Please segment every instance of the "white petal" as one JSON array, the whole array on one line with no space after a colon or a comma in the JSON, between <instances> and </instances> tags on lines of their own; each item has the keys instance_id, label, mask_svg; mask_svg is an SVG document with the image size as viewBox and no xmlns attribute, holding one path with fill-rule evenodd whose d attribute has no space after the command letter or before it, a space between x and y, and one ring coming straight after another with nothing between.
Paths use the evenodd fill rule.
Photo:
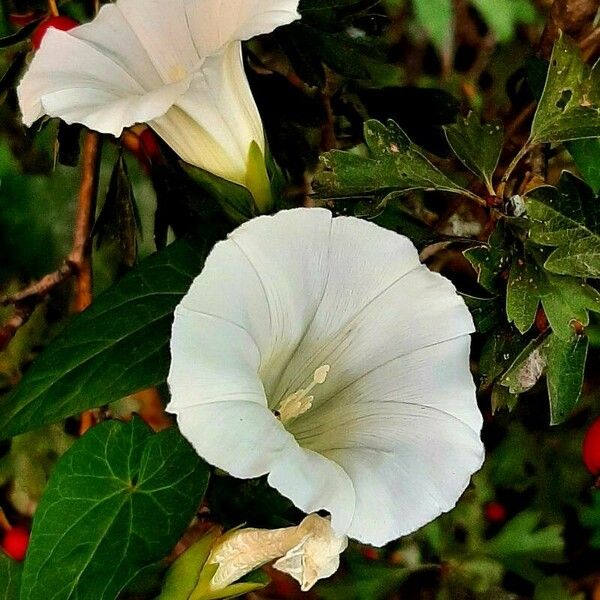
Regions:
<instances>
[{"instance_id":1,"label":"white petal","mask_svg":"<svg viewBox=\"0 0 600 600\"><path fill-rule=\"evenodd\" d=\"M300 17L298 10L299 0L185 0L190 29L200 55L207 56L217 53L231 41L240 41L249 39L257 35L269 33L279 26L288 24Z\"/></svg>"},{"instance_id":2,"label":"white petal","mask_svg":"<svg viewBox=\"0 0 600 600\"><path fill-rule=\"evenodd\" d=\"M470 339L466 336L419 350L386 364L351 384L319 407L296 420L289 428L301 445L338 462L350 476L356 491L356 511L348 535L364 542L379 545L411 532L453 507L468 484L470 477L482 464L483 448L479 435L483 419L476 406L475 389L468 367Z\"/></svg>"},{"instance_id":3,"label":"white petal","mask_svg":"<svg viewBox=\"0 0 600 600\"><path fill-rule=\"evenodd\" d=\"M450 282L420 265L416 249L408 239L367 222L352 218L335 218L333 222L326 289L314 318L279 382L273 396L280 400L309 383L316 369L325 364L331 365L331 370L325 383L318 388L316 399L330 397L340 387L384 363L419 348L469 333L474 329L469 312Z\"/></svg>"},{"instance_id":4,"label":"white petal","mask_svg":"<svg viewBox=\"0 0 600 600\"><path fill-rule=\"evenodd\" d=\"M139 83L143 89L147 90L159 88L163 83L146 50L142 45L138 37L125 18L118 4L104 4L93 21L70 30L68 34L85 42L96 49L118 65Z\"/></svg>"},{"instance_id":5,"label":"white petal","mask_svg":"<svg viewBox=\"0 0 600 600\"><path fill-rule=\"evenodd\" d=\"M199 56L193 41L189 28L185 0L118 0L117 6L125 18L147 52L151 61L165 83L170 83L191 75L201 65L203 57ZM215 28L215 23L207 19L206 26ZM202 0L194 0L199 5L203 4Z\"/></svg>"},{"instance_id":6,"label":"white petal","mask_svg":"<svg viewBox=\"0 0 600 600\"><path fill-rule=\"evenodd\" d=\"M271 406L275 406L271 391L313 317L323 293L327 276L327 260L329 249L329 234L332 221L331 212L321 209L296 209L254 219L236 230L227 241L217 244L208 258L202 273L193 284L182 303L188 309L215 315L239 325L250 332L261 353L261 375ZM196 343L195 355L200 363L205 346L199 339ZM310 261L298 259L310 252ZM177 340L172 340L173 351L177 350ZM236 347L230 347L231 356L236 354ZM233 359L224 355L224 361L228 364Z\"/></svg>"},{"instance_id":7,"label":"white petal","mask_svg":"<svg viewBox=\"0 0 600 600\"><path fill-rule=\"evenodd\" d=\"M188 91L178 99L175 107L161 118L151 122L152 126L183 160L241 185L245 184L248 157L251 145L254 140L264 153L265 143L262 122L252 95L243 67L240 42L229 45L223 53L205 61L201 70L195 74Z\"/></svg>"},{"instance_id":8,"label":"white petal","mask_svg":"<svg viewBox=\"0 0 600 600\"><path fill-rule=\"evenodd\" d=\"M352 521L355 509L355 493L353 484L347 473L335 462L315 452L301 448L295 443L287 446L285 451L271 467L267 482L282 494L293 501L296 506L307 513L326 510L331 513L332 526L338 535L346 534Z\"/></svg>"},{"instance_id":9,"label":"white petal","mask_svg":"<svg viewBox=\"0 0 600 600\"><path fill-rule=\"evenodd\" d=\"M62 119L69 123L77 122L101 132L118 136L126 126L160 116L187 90L189 82L183 81L148 92L116 62L91 45L66 32L50 28L46 34L42 44L17 90L24 123L29 126L44 114Z\"/></svg>"}]
</instances>

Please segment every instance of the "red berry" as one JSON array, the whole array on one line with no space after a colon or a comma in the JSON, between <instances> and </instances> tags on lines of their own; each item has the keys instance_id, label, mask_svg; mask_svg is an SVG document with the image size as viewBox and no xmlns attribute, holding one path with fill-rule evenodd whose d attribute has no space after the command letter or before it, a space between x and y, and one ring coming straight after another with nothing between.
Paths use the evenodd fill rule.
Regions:
<instances>
[{"instance_id":1,"label":"red berry","mask_svg":"<svg viewBox=\"0 0 600 600\"><path fill-rule=\"evenodd\" d=\"M30 535L28 531L22 527L16 526L5 532L1 545L1 546L6 554L15 560L20 561L24 560L27 551Z\"/></svg>"},{"instance_id":2,"label":"red berry","mask_svg":"<svg viewBox=\"0 0 600 600\"><path fill-rule=\"evenodd\" d=\"M590 473L595 476L600 476L600 418L597 418L589 428L585 436L582 447L583 457L583 462Z\"/></svg>"},{"instance_id":3,"label":"red berry","mask_svg":"<svg viewBox=\"0 0 600 600\"><path fill-rule=\"evenodd\" d=\"M492 523L498 523L502 522L506 519L507 513L506 509L503 504L496 501L492 501L487 503L484 509L484 513L486 520Z\"/></svg>"},{"instance_id":4,"label":"red berry","mask_svg":"<svg viewBox=\"0 0 600 600\"><path fill-rule=\"evenodd\" d=\"M54 16L43 21L33 32L31 39L33 46L36 50L40 47L43 39L46 33L49 28L55 28L63 31L67 31L79 25L78 21L66 16Z\"/></svg>"}]
</instances>

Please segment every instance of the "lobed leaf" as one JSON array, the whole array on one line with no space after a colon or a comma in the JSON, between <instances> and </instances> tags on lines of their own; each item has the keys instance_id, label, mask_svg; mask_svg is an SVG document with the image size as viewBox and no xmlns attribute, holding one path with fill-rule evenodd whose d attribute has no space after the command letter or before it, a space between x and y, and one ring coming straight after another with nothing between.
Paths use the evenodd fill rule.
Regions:
<instances>
[{"instance_id":1,"label":"lobed leaf","mask_svg":"<svg viewBox=\"0 0 600 600\"><path fill-rule=\"evenodd\" d=\"M334 150L327 153L321 157L326 169L318 175L317 182L325 193L334 196L352 196L384 190L388 191L422 189L444 191L462 194L465 190L451 180L432 164L421 149L411 141L403 130L393 121L388 121L386 126L377 120L370 120L365 123L364 130L367 156L352 152Z\"/></svg>"},{"instance_id":2,"label":"lobed leaf","mask_svg":"<svg viewBox=\"0 0 600 600\"><path fill-rule=\"evenodd\" d=\"M544 263L545 268L555 273L580 277L600 277L600 196L596 195L584 182L565 171L561 177L558 188L546 186L533 190L527 197L526 204L529 217L532 223L530 233L531 239L541 245L557 247L550 255Z\"/></svg>"},{"instance_id":3,"label":"lobed leaf","mask_svg":"<svg viewBox=\"0 0 600 600\"><path fill-rule=\"evenodd\" d=\"M489 190L493 190L492 177L497 167L503 145L504 131L501 121L488 124L481 124L475 113L471 112L466 118L460 117L454 125L444 127L446 137L453 151L465 166L484 182Z\"/></svg>"},{"instance_id":4,"label":"lobed leaf","mask_svg":"<svg viewBox=\"0 0 600 600\"><path fill-rule=\"evenodd\" d=\"M535 114L529 144L559 142L584 138L600 137L600 61L591 69L583 62L578 46L563 34L556 43L554 47L544 89Z\"/></svg>"}]
</instances>

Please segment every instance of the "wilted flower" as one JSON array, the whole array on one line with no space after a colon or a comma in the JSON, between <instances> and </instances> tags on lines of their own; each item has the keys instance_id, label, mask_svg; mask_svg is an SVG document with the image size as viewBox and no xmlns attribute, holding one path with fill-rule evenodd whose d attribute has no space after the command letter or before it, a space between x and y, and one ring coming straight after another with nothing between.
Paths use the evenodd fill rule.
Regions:
<instances>
[{"instance_id":1,"label":"wilted flower","mask_svg":"<svg viewBox=\"0 0 600 600\"><path fill-rule=\"evenodd\" d=\"M416 249L407 238L356 218L338 217L323 209L297 209L251 220L214 247L203 270L176 311L171 346L173 360L169 377L172 400L168 410L177 414L180 429L204 459L239 478L252 478L268 474L268 482L307 513L329 510L335 532L378 546L415 530L453 506L484 459L480 435L482 421L469 368L470 335L474 326L466 306L449 281L420 264Z\"/></svg>"},{"instance_id":2,"label":"wilted flower","mask_svg":"<svg viewBox=\"0 0 600 600\"><path fill-rule=\"evenodd\" d=\"M297 11L299 0L118 0L104 6L92 22L67 31L49 29L18 89L18 94L24 122L28 126L44 115L61 118L68 123L80 123L94 130L118 136L127 126L147 122L183 160L250 189L258 205L263 207L270 202L265 160L265 138L261 120L244 72L241 41L272 30L299 18Z\"/></svg>"},{"instance_id":3,"label":"wilted flower","mask_svg":"<svg viewBox=\"0 0 600 600\"><path fill-rule=\"evenodd\" d=\"M347 548L347 537L335 535L328 519L312 514L304 519L299 526L272 530L249 528L232 531L217 540L208 559L207 564L217 564L218 568L211 580L211 589L222 589L235 582L248 573L269 562L276 560L273 566L277 569L290 575L299 582L303 591L309 590L318 580L329 577L335 573L339 566L339 555Z\"/></svg>"}]
</instances>

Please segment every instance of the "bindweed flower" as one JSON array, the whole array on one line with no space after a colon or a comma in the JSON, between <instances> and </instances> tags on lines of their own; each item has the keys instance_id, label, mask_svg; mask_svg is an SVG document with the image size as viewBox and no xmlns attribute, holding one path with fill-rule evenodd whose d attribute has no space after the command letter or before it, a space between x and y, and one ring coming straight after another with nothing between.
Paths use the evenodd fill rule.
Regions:
<instances>
[{"instance_id":1,"label":"bindweed flower","mask_svg":"<svg viewBox=\"0 0 600 600\"><path fill-rule=\"evenodd\" d=\"M104 5L94 21L67 31L50 28L17 90L24 123L29 126L44 115L60 118L68 123L79 123L99 132L119 136L123 129L137 123L148 123L184 161L248 188L260 209L266 209L270 202L270 190L265 161L266 145L262 123L244 71L241 41L273 30L298 18L298 0L118 0L113 4Z\"/></svg>"},{"instance_id":2,"label":"bindweed flower","mask_svg":"<svg viewBox=\"0 0 600 600\"><path fill-rule=\"evenodd\" d=\"M366 543L381 545L413 531L453 507L484 459L480 434L482 422L469 369L470 333L475 329L468 310L449 281L420 264L417 251L407 238L357 218L336 217L325 209L297 209L251 220L214 247L201 273L177 309L171 339L172 362L169 379L172 398L168 411L176 413L181 431L207 461L241 479L268 475L268 482L307 514L324 509L331 514L333 530Z\"/></svg>"}]
</instances>

